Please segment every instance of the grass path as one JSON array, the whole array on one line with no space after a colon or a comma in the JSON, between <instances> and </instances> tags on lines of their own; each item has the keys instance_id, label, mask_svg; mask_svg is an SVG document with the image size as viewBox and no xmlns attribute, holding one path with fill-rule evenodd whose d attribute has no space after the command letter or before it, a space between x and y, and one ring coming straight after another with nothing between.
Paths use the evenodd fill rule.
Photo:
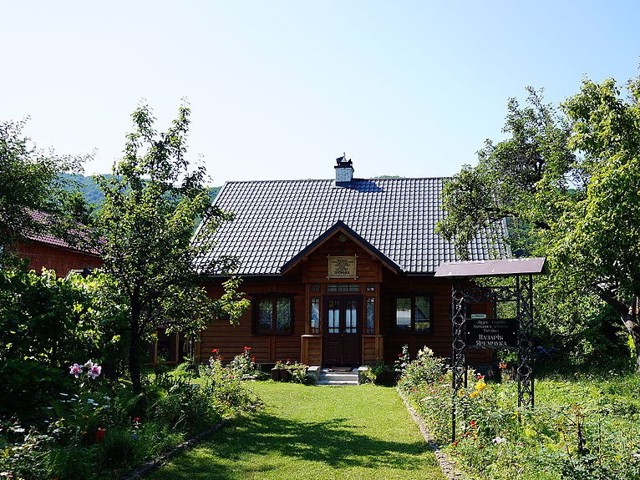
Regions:
<instances>
[{"instance_id":1,"label":"grass path","mask_svg":"<svg viewBox=\"0 0 640 480\"><path fill-rule=\"evenodd\" d=\"M268 381L256 383L253 388L266 404L265 409L254 415L233 421L207 441L173 460L150 477L155 480L246 479L311 479L315 480L354 479L429 479L440 480L444 479L436 463L435 457L425 444L416 425L412 422L395 389L367 385L356 387L312 387Z\"/></svg>"}]
</instances>

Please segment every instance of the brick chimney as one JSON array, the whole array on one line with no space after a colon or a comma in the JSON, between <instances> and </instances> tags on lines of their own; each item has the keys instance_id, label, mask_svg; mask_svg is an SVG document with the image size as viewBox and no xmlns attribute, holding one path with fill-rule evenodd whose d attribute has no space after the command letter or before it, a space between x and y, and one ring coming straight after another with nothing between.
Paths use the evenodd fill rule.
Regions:
<instances>
[{"instance_id":1,"label":"brick chimney","mask_svg":"<svg viewBox=\"0 0 640 480\"><path fill-rule=\"evenodd\" d=\"M336 159L337 165L333 168L335 168L335 182L336 186L346 186L352 181L353 177L354 170L351 159L347 160L345 155Z\"/></svg>"}]
</instances>

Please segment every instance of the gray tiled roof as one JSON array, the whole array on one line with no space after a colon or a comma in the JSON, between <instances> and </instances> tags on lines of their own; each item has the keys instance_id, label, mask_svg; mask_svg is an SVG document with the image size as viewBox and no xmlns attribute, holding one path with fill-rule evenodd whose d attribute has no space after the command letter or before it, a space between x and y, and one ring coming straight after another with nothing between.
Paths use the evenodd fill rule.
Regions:
<instances>
[{"instance_id":1,"label":"gray tiled roof","mask_svg":"<svg viewBox=\"0 0 640 480\"><path fill-rule=\"evenodd\" d=\"M334 180L250 181L226 183L213 203L224 210L235 214L235 219L222 225L214 235L214 245L207 254L198 259L197 266L200 271L209 271L213 260L222 256L238 258L238 275L260 275L279 274L281 267L340 220L400 267L403 272L413 274L429 274L435 272L440 263L459 260L455 254L453 245L435 233L435 225L443 216L441 198L444 178L400 178L396 179L355 179L346 186L336 186ZM471 260L484 260L504 255L505 247L490 240L488 235L480 235L470 246Z\"/></svg>"}]
</instances>

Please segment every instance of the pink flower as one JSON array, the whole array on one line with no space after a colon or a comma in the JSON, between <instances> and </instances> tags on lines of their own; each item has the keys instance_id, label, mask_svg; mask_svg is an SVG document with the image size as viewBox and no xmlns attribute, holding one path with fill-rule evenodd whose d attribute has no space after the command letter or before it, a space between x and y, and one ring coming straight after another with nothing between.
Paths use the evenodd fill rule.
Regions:
<instances>
[{"instance_id":1,"label":"pink flower","mask_svg":"<svg viewBox=\"0 0 640 480\"><path fill-rule=\"evenodd\" d=\"M78 365L80 364L74 363L70 368L70 372L68 372L78 378L82 372L82 366Z\"/></svg>"},{"instance_id":2,"label":"pink flower","mask_svg":"<svg viewBox=\"0 0 640 480\"><path fill-rule=\"evenodd\" d=\"M87 373L88 376L93 379L97 378L101 373L101 366L96 364L92 364Z\"/></svg>"},{"instance_id":3,"label":"pink flower","mask_svg":"<svg viewBox=\"0 0 640 480\"><path fill-rule=\"evenodd\" d=\"M219 349L215 348L213 349L211 349L211 353L215 354L216 356L219 352Z\"/></svg>"}]
</instances>

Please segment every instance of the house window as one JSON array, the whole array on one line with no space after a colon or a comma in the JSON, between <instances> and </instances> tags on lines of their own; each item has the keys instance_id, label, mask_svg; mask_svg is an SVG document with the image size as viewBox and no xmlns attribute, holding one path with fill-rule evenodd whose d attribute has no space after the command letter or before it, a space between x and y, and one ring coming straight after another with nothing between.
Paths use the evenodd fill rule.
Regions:
<instances>
[{"instance_id":1,"label":"house window","mask_svg":"<svg viewBox=\"0 0 640 480\"><path fill-rule=\"evenodd\" d=\"M360 284L327 284L326 291L330 293L356 293L360 291Z\"/></svg>"},{"instance_id":2,"label":"house window","mask_svg":"<svg viewBox=\"0 0 640 480\"><path fill-rule=\"evenodd\" d=\"M375 297L367 297L366 302L366 334L374 334L375 328Z\"/></svg>"},{"instance_id":3,"label":"house window","mask_svg":"<svg viewBox=\"0 0 640 480\"><path fill-rule=\"evenodd\" d=\"M312 334L316 334L320 332L320 298L316 297L312 297L310 304L310 330Z\"/></svg>"},{"instance_id":4,"label":"house window","mask_svg":"<svg viewBox=\"0 0 640 480\"><path fill-rule=\"evenodd\" d=\"M400 331L420 333L431 333L432 329L432 318L431 297L422 295L418 296L396 297L396 313L395 328Z\"/></svg>"},{"instance_id":5,"label":"house window","mask_svg":"<svg viewBox=\"0 0 640 480\"><path fill-rule=\"evenodd\" d=\"M255 329L256 333L285 334L292 332L293 306L292 296L271 296L269 297L260 297L255 300L255 325Z\"/></svg>"}]
</instances>

